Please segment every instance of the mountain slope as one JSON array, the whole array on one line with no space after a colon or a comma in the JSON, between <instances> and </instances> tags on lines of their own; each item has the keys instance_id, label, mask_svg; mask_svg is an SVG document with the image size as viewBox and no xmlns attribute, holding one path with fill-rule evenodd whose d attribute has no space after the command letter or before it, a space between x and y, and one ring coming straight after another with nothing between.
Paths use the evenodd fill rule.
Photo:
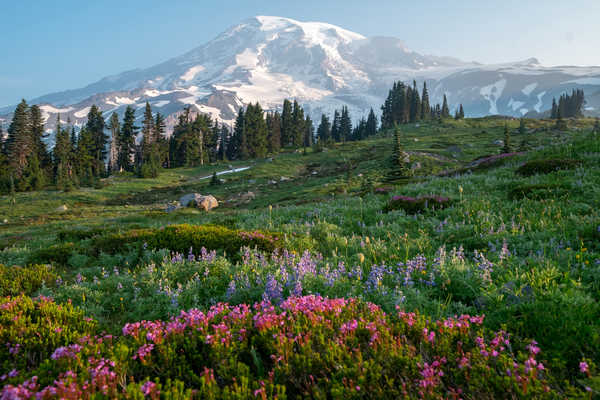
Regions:
<instances>
[{"instance_id":1,"label":"mountain slope","mask_svg":"<svg viewBox=\"0 0 600 400\"><path fill-rule=\"evenodd\" d=\"M230 125L239 107L258 100L267 110L279 106L285 98L296 98L316 120L322 112L329 113L343 105L348 105L354 118L359 118L372 107L377 111L394 80L426 80L430 88L432 102L440 102L445 92L452 107L464 103L468 115L505 114L518 116L532 111L539 112L549 108L553 96L576 87L583 87L588 95L590 112L600 109L600 68L564 67L544 68L534 58L516 63L497 65L484 65L464 62L450 57L427 56L408 50L399 39L385 37L368 38L327 23L301 22L286 18L259 16L245 21L227 30L211 41L182 55L150 68L133 70L104 78L83 88L45 95L30 101L41 105L50 130L59 112L63 120L69 118L77 125L84 123L87 112L92 104L97 104L108 118L111 112L123 113L126 106L131 105L138 109L139 117L146 101L167 117L171 127L183 107L189 105L199 112L207 113ZM6 118L13 108L9 107L0 111Z\"/></svg>"}]
</instances>

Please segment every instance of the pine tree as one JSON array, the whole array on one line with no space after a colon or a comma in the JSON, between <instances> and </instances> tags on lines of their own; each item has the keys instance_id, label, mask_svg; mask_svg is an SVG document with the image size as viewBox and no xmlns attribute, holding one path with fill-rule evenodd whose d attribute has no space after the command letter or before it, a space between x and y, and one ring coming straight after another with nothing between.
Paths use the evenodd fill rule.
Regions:
<instances>
[{"instance_id":1,"label":"pine tree","mask_svg":"<svg viewBox=\"0 0 600 400\"><path fill-rule=\"evenodd\" d=\"M274 113L269 113L267 117L268 139L267 137L268 152L273 154L279 152L281 147L281 118L280 113L276 112Z\"/></svg>"},{"instance_id":2,"label":"pine tree","mask_svg":"<svg viewBox=\"0 0 600 400\"><path fill-rule=\"evenodd\" d=\"M292 105L289 100L285 99L283 105L283 109L281 117L281 147L288 147L292 145L293 130L292 126L293 124Z\"/></svg>"},{"instance_id":3,"label":"pine tree","mask_svg":"<svg viewBox=\"0 0 600 400\"><path fill-rule=\"evenodd\" d=\"M123 122L120 132L119 146L118 165L126 171L133 171L134 164L133 163L133 158L136 153L136 146L135 139L136 139L139 127L135 126L135 111L133 107L128 106L125 111Z\"/></svg>"},{"instance_id":4,"label":"pine tree","mask_svg":"<svg viewBox=\"0 0 600 400\"><path fill-rule=\"evenodd\" d=\"M34 147L33 151L37 154L41 169L46 169L51 166L52 162L51 158L43 139L46 139L49 135L45 134L44 123L41 111L38 105L33 105L30 109L30 118L32 139L32 143Z\"/></svg>"},{"instance_id":5,"label":"pine tree","mask_svg":"<svg viewBox=\"0 0 600 400\"><path fill-rule=\"evenodd\" d=\"M229 140L230 136L228 127L226 125L222 124L221 126L219 146L219 154L218 156L219 160L224 161L227 159L227 152L229 144Z\"/></svg>"},{"instance_id":6,"label":"pine tree","mask_svg":"<svg viewBox=\"0 0 600 400\"><path fill-rule=\"evenodd\" d=\"M96 145L93 133L86 128L88 127L83 127L79 134L77 142L77 147L75 151L76 155L76 173L82 185L87 186L91 186L95 184L97 175L95 173L95 169L97 166L95 156L95 149Z\"/></svg>"},{"instance_id":7,"label":"pine tree","mask_svg":"<svg viewBox=\"0 0 600 400\"><path fill-rule=\"evenodd\" d=\"M154 132L153 134L155 142L158 144L158 150L160 158L160 163L162 167L170 168L170 162L169 143L168 139L165 135L166 133L166 125L165 120L163 115L157 112L155 117L154 126Z\"/></svg>"},{"instance_id":8,"label":"pine tree","mask_svg":"<svg viewBox=\"0 0 600 400\"><path fill-rule=\"evenodd\" d=\"M341 140L340 130L341 118L340 114L338 110L335 110L333 119L331 127L331 136L333 141L336 142L340 142Z\"/></svg>"},{"instance_id":9,"label":"pine tree","mask_svg":"<svg viewBox=\"0 0 600 400\"><path fill-rule=\"evenodd\" d=\"M147 162L150 160L152 148L155 141L154 117L149 102L146 102L143 121L142 122L141 132L143 137L142 138L142 151L141 149L142 156L140 162L143 163Z\"/></svg>"},{"instance_id":10,"label":"pine tree","mask_svg":"<svg viewBox=\"0 0 600 400\"><path fill-rule=\"evenodd\" d=\"M330 141L331 139L331 125L328 118L325 114L322 114L322 116L320 124L317 130L317 136L319 145L324 145Z\"/></svg>"},{"instance_id":11,"label":"pine tree","mask_svg":"<svg viewBox=\"0 0 600 400\"><path fill-rule=\"evenodd\" d=\"M558 106L556 100L556 98L553 98L552 106L551 111L551 119L557 119L558 117Z\"/></svg>"},{"instance_id":12,"label":"pine tree","mask_svg":"<svg viewBox=\"0 0 600 400\"><path fill-rule=\"evenodd\" d=\"M512 150L511 145L511 141L510 132L507 124L505 124L504 131L504 144L502 150L503 153L510 153Z\"/></svg>"},{"instance_id":13,"label":"pine tree","mask_svg":"<svg viewBox=\"0 0 600 400\"><path fill-rule=\"evenodd\" d=\"M21 178L26 167L28 158L34 150L34 146L30 130L31 127L30 122L29 108L25 100L23 100L15 109L11 123L8 129L8 136L6 144L9 163L10 173L17 180Z\"/></svg>"},{"instance_id":14,"label":"pine tree","mask_svg":"<svg viewBox=\"0 0 600 400\"><path fill-rule=\"evenodd\" d=\"M314 135L315 131L312 119L307 115L304 123L305 131L304 145L306 151L306 147L311 147L314 143Z\"/></svg>"},{"instance_id":15,"label":"pine tree","mask_svg":"<svg viewBox=\"0 0 600 400\"><path fill-rule=\"evenodd\" d=\"M464 119L465 115L463 106L464 105L460 104L459 111L459 119Z\"/></svg>"},{"instance_id":16,"label":"pine tree","mask_svg":"<svg viewBox=\"0 0 600 400\"><path fill-rule=\"evenodd\" d=\"M367 137L371 137L377 134L378 126L377 127L378 124L377 119L374 112L372 108L371 107L367 120L366 131L366 135Z\"/></svg>"},{"instance_id":17,"label":"pine tree","mask_svg":"<svg viewBox=\"0 0 600 400\"><path fill-rule=\"evenodd\" d=\"M217 175L216 170L213 174L210 182L210 186L218 186L221 184L220 180Z\"/></svg>"},{"instance_id":18,"label":"pine tree","mask_svg":"<svg viewBox=\"0 0 600 400\"><path fill-rule=\"evenodd\" d=\"M388 180L392 181L407 178L410 174L410 168L407 166L410 162L410 158L408 154L404 151L404 147L402 143L402 133L398 124L396 124L394 130L394 146L392 154L391 163L391 167L387 177Z\"/></svg>"},{"instance_id":19,"label":"pine tree","mask_svg":"<svg viewBox=\"0 0 600 400\"><path fill-rule=\"evenodd\" d=\"M349 111L347 106L343 106L340 119L339 132L340 140L344 142L352 139L352 130L353 129Z\"/></svg>"},{"instance_id":20,"label":"pine tree","mask_svg":"<svg viewBox=\"0 0 600 400\"><path fill-rule=\"evenodd\" d=\"M450 113L447 98L445 93L443 97L443 102L441 112L441 118L448 118L450 117Z\"/></svg>"},{"instance_id":21,"label":"pine tree","mask_svg":"<svg viewBox=\"0 0 600 400\"><path fill-rule=\"evenodd\" d=\"M250 104L247 108L245 116L245 128L248 146L248 156L251 158L262 158L266 156L267 152L267 128L263 110L258 102L254 105Z\"/></svg>"},{"instance_id":22,"label":"pine tree","mask_svg":"<svg viewBox=\"0 0 600 400\"><path fill-rule=\"evenodd\" d=\"M421 120L426 120L430 118L431 114L430 104L429 100L429 96L426 83L425 80L423 84L423 89L421 99Z\"/></svg>"},{"instance_id":23,"label":"pine tree","mask_svg":"<svg viewBox=\"0 0 600 400\"><path fill-rule=\"evenodd\" d=\"M420 96L417 87L416 81L413 81L413 87L411 92L410 113L410 122L412 123L416 122L420 120L421 110L421 105Z\"/></svg>"},{"instance_id":24,"label":"pine tree","mask_svg":"<svg viewBox=\"0 0 600 400\"><path fill-rule=\"evenodd\" d=\"M120 123L118 115L116 112L113 112L111 116L110 121L108 127L111 132L111 135L109 151L109 160L108 165L109 173L115 173L119 172L120 168L118 163L118 159L120 144L119 145L120 129Z\"/></svg>"},{"instance_id":25,"label":"pine tree","mask_svg":"<svg viewBox=\"0 0 600 400\"><path fill-rule=\"evenodd\" d=\"M73 173L73 167L72 163L73 159L72 155L74 150L70 138L69 129L63 129L61 124L60 113L57 117L56 127L55 144L53 151L54 179L58 189L68 191L74 186Z\"/></svg>"},{"instance_id":26,"label":"pine tree","mask_svg":"<svg viewBox=\"0 0 600 400\"><path fill-rule=\"evenodd\" d=\"M297 101L294 101L293 105L292 120L292 138L294 147L298 148L303 146L305 130L304 123L305 120L303 108L299 105Z\"/></svg>"},{"instance_id":27,"label":"pine tree","mask_svg":"<svg viewBox=\"0 0 600 400\"><path fill-rule=\"evenodd\" d=\"M100 177L105 176L106 173L105 162L107 154L107 145L109 137L105 134L105 122L102 113L96 105L92 105L88 114L88 120L86 126L87 131L91 134L93 143L90 153L94 160L94 164L92 169L94 177Z\"/></svg>"},{"instance_id":28,"label":"pine tree","mask_svg":"<svg viewBox=\"0 0 600 400\"><path fill-rule=\"evenodd\" d=\"M227 157L229 160L246 159L248 155L247 143L245 131L245 120L244 109L240 107L234 126L234 128L231 139L227 147Z\"/></svg>"}]
</instances>

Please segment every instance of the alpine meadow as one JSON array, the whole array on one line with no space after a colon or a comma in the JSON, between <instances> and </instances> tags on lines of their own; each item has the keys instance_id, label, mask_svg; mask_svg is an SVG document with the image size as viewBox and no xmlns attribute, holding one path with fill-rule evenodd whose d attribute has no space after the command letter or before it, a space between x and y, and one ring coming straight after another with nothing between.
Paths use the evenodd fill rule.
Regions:
<instances>
[{"instance_id":1,"label":"alpine meadow","mask_svg":"<svg viewBox=\"0 0 600 400\"><path fill-rule=\"evenodd\" d=\"M126 28L104 11L93 17L125 38L113 47L144 40L150 20L175 18L162 40L184 33L193 50L150 67L114 74L83 87L42 95L42 87L24 96L27 80L13 79L9 63L25 66L37 58L4 59L0 68L0 89L12 105L0 108L0 399L600 399L600 67L571 65L568 53L560 67L545 66L536 58L510 63L463 61L455 56L419 54L394 37L365 36L329 23L300 21L318 15L297 11L297 19L261 16L248 18L217 35L223 15L254 14L258 11L282 12L278 5L220 4L209 2L201 7L220 16L197 27L184 27L185 13L198 11L199 4L148 5L135 0L137 19ZM38 83L67 67L75 81L95 78L85 65L108 70L139 62L136 49L123 61L75 41L56 47L49 70L27 78ZM50 39L73 20L91 18L91 12L59 0ZM73 22L88 38L105 31L98 24ZM335 20L352 22L357 9L351 3ZM78 57L60 60L60 46L72 46ZM19 4L7 11L16 21L28 14ZM18 39L27 52L43 51L26 38ZM401 7L385 3L379 13L399 12ZM369 21L375 33L387 19ZM530 29L556 30L537 21ZM473 36L485 33L465 23ZM487 17L505 23L504 13ZM397 26L396 35L403 35L408 27ZM6 44L7 54L22 54ZM559 7L548 2L546 13Z\"/></svg>"}]
</instances>

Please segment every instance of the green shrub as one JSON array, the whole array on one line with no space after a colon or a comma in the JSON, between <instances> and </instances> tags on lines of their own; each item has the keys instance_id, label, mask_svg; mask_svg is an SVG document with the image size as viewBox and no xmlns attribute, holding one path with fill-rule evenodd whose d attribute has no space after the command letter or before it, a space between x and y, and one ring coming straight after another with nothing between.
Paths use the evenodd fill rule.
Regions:
<instances>
[{"instance_id":1,"label":"green shrub","mask_svg":"<svg viewBox=\"0 0 600 400\"><path fill-rule=\"evenodd\" d=\"M581 160L565 159L544 159L540 160L534 160L527 162L517 169L516 173L523 176L532 176L538 174L547 174L556 171L576 168L582 164Z\"/></svg>"},{"instance_id":2,"label":"green shrub","mask_svg":"<svg viewBox=\"0 0 600 400\"><path fill-rule=\"evenodd\" d=\"M69 259L73 253L80 248L71 242L67 242L36 250L30 256L27 261L28 264L47 264L54 263L62 265L67 265Z\"/></svg>"},{"instance_id":3,"label":"green shrub","mask_svg":"<svg viewBox=\"0 0 600 400\"><path fill-rule=\"evenodd\" d=\"M570 189L564 185L556 184L533 184L531 185L522 185L512 189L509 193L508 196L510 200L518 200L526 198L534 200L541 200L549 198L555 198L565 196L569 194Z\"/></svg>"},{"instance_id":4,"label":"green shrub","mask_svg":"<svg viewBox=\"0 0 600 400\"><path fill-rule=\"evenodd\" d=\"M185 253L191 248L196 252L203 247L209 250L225 251L229 256L236 256L242 247L252 247L264 252L272 252L281 245L282 234L260 231L251 231L233 230L222 226L208 225L185 225L174 225L159 229L150 229L134 230L120 234L115 234L95 239L93 243L93 249L96 253L103 252L110 254L114 254L124 250L129 246L134 245L139 247L144 245L152 249L167 249L178 252Z\"/></svg>"},{"instance_id":5,"label":"green shrub","mask_svg":"<svg viewBox=\"0 0 600 400\"><path fill-rule=\"evenodd\" d=\"M45 265L33 265L24 267L16 266L5 266L0 264L0 296L13 296L23 294L29 295L33 294L40 289L42 285L53 286L58 278L58 276L53 270L51 266Z\"/></svg>"},{"instance_id":6,"label":"green shrub","mask_svg":"<svg viewBox=\"0 0 600 400\"><path fill-rule=\"evenodd\" d=\"M437 210L449 207L453 203L449 198L440 196L424 196L415 198L406 196L394 196L384 208L385 213L396 210L403 210L408 214L415 214L427 211L428 210Z\"/></svg>"},{"instance_id":7,"label":"green shrub","mask_svg":"<svg viewBox=\"0 0 600 400\"><path fill-rule=\"evenodd\" d=\"M36 368L45 360L49 359L57 348L75 343L78 339L86 335L94 334L96 330L96 323L91 318L86 318L82 312L68 303L59 305L44 297L35 299L25 296L7 297L0 298L0 371L8 372L14 369L22 373Z\"/></svg>"},{"instance_id":8,"label":"green shrub","mask_svg":"<svg viewBox=\"0 0 600 400\"><path fill-rule=\"evenodd\" d=\"M111 228L101 227L103 228L81 229L64 229L59 231L57 235L57 239L61 242L76 242L88 239L97 236L105 235L110 232L116 230Z\"/></svg>"}]
</instances>

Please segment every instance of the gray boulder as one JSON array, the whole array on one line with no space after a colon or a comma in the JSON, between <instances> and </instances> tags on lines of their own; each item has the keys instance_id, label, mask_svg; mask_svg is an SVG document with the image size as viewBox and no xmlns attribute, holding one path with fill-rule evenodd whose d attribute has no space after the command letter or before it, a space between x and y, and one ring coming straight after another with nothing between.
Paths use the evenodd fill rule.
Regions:
<instances>
[{"instance_id":1,"label":"gray boulder","mask_svg":"<svg viewBox=\"0 0 600 400\"><path fill-rule=\"evenodd\" d=\"M204 209L205 211L209 211L219 206L217 199L214 196L210 195L205 196L201 194L196 193L192 193L181 197L179 200L180 207L195 207Z\"/></svg>"}]
</instances>

